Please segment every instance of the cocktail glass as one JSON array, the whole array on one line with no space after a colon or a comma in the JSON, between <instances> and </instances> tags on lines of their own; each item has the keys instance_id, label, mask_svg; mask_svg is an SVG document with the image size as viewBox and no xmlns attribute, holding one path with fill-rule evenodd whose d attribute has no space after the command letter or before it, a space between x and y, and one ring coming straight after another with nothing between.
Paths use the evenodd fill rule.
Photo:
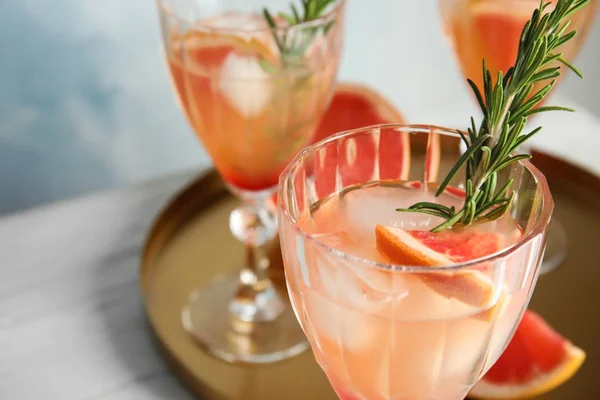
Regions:
<instances>
[{"instance_id":1,"label":"cocktail glass","mask_svg":"<svg viewBox=\"0 0 600 400\"><path fill-rule=\"evenodd\" d=\"M288 288L295 312L309 340L316 359L342 400L448 400L463 399L478 380L497 360L509 342L527 306L537 279L553 205L547 182L541 172L527 161L504 170L499 182L512 178L517 199L507 214L495 222L486 222L477 228L499 235L506 244L498 251L481 258L441 267L421 267L388 263L376 249L375 228L376 224L427 231L437 223L436 217L394 211L418 201L434 200L435 189L461 155L459 138L455 130L430 126L380 125L337 134L305 149L289 164L280 177L278 196L280 236ZM460 203L462 179L457 177L443 199Z\"/></svg>"},{"instance_id":2,"label":"cocktail glass","mask_svg":"<svg viewBox=\"0 0 600 400\"><path fill-rule=\"evenodd\" d=\"M178 101L188 121L208 152L217 169L231 191L244 202L231 213L229 223L232 234L246 246L245 261L240 260L241 272L221 278L193 292L182 314L182 322L189 333L212 355L230 362L267 363L296 355L308 346L285 295L278 292L269 275L269 262L263 247L277 235L276 213L270 200L275 191L279 174L296 152L311 142L316 126L329 102L334 88L342 44L344 0L335 1L315 20L290 26L280 17L275 18L276 28L271 27L263 15L263 6L276 15L280 11L289 12L289 2L281 0L158 0L158 5L165 53Z\"/></svg>"},{"instance_id":3,"label":"cocktail glass","mask_svg":"<svg viewBox=\"0 0 600 400\"><path fill-rule=\"evenodd\" d=\"M482 89L482 59L486 59L486 64L495 80L499 70L505 74L514 63L517 54L521 32L534 10L540 6L540 0L439 0L440 8L444 30L451 43L460 65L463 75L476 83ZM573 14L570 19L571 24L569 29L578 31L577 36L560 48L564 58L570 62L575 59L584 43L595 18L597 8L600 3L598 0L591 0L591 4ZM548 246L542 266L542 273L552 270L563 262L567 254L567 235L561 223L554 219L549 229ZM543 86L548 85L547 80L535 83L532 95L538 92ZM551 11L558 0L547 0L550 4L546 11ZM547 66L560 66L560 62L556 61Z\"/></svg>"}]
</instances>

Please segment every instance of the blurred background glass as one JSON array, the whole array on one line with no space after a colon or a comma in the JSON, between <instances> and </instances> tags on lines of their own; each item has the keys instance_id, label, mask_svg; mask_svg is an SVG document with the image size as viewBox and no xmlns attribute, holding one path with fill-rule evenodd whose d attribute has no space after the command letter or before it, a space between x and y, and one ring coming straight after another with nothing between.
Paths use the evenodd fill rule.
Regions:
<instances>
[{"instance_id":1,"label":"blurred background glass","mask_svg":"<svg viewBox=\"0 0 600 400\"><path fill-rule=\"evenodd\" d=\"M211 164L206 154L196 140L172 96L161 46L157 12L153 1L89 0L6 0L0 13L0 47L3 51L0 67L0 215L9 213L95 191L135 184L180 171L191 171ZM378 0L377 9L361 1L348 2L345 49L340 72L341 79L366 82L393 100L411 123L422 122L450 125L461 123L451 116L474 111L472 100L453 55L442 33L436 1ZM557 90L557 95L574 100L600 118L600 74L600 24L595 24L576 63L587 77L583 82L571 73Z\"/></svg>"}]
</instances>

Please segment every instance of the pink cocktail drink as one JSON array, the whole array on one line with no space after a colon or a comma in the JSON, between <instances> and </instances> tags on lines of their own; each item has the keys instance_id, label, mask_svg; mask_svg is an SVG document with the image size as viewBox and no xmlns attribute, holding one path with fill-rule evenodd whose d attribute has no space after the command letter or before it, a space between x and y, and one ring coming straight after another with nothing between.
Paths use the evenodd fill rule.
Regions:
<instances>
[{"instance_id":1,"label":"pink cocktail drink","mask_svg":"<svg viewBox=\"0 0 600 400\"><path fill-rule=\"evenodd\" d=\"M442 398L451 393L464 394L468 383L472 382L498 358L527 298L528 285L511 293L494 292L494 299L481 305L467 304L456 298L445 296L426 284L421 277L376 270L360 270L361 266L349 260L341 262L328 253L332 249L382 263L388 262L376 249L374 231L377 223L418 230L433 228L437 218L395 213L395 207L407 207L418 201L434 201L432 194L419 189L408 188L399 183L395 185L357 187L349 191L335 194L321 203L319 207L302 215L299 225L312 234L317 234L320 242L327 245L329 249L313 248L306 260L312 281L299 280L299 292L303 293L307 318L302 322L315 349L315 356L340 392L361 394L366 399L390 399L402 394L407 398ZM520 234L511 218L506 218L493 229L508 245ZM446 203L460 203L449 195ZM492 331L496 317L502 319ZM532 270L526 279L534 279ZM488 336L493 334L496 338L490 342Z\"/></svg>"},{"instance_id":2,"label":"pink cocktail drink","mask_svg":"<svg viewBox=\"0 0 600 400\"><path fill-rule=\"evenodd\" d=\"M511 174L519 173L523 199L510 213L493 222L436 234L427 233L442 221L439 217L395 211L421 201L432 201L459 208L463 199L458 189L434 198L436 169L457 156L458 143L442 146L441 165L431 144L440 138L455 139L448 131L440 128L400 126L384 126L346 133L306 150L281 176L279 196L280 230L288 287L296 314L310 342L316 359L342 399L371 400L411 399L462 399L502 353L527 305L535 283L545 238L543 233L553 205L543 178L530 164L519 165ZM356 182L357 168L365 168L365 161L352 164L347 144L360 153L361 143L388 141L385 136L404 135L410 133L410 181L380 179L380 165L366 182ZM452 261L448 265L435 267L397 264L391 261L376 232L379 228L408 235L406 242L419 251L421 243ZM326 190L317 190L323 171L319 167L335 147L335 185ZM380 163L378 148L372 158L374 164Z\"/></svg>"},{"instance_id":3,"label":"pink cocktail drink","mask_svg":"<svg viewBox=\"0 0 600 400\"><path fill-rule=\"evenodd\" d=\"M179 102L194 131L206 148L223 178L231 185L241 190L258 191L273 188L281 171L298 150L310 143L319 120L329 102L337 71L337 47L319 35L308 50L310 62L292 67L283 67L273 35L262 15L237 12L231 12L202 21L183 32L175 30L166 42L168 64ZM271 65L277 72L265 69L263 65Z\"/></svg>"}]
</instances>

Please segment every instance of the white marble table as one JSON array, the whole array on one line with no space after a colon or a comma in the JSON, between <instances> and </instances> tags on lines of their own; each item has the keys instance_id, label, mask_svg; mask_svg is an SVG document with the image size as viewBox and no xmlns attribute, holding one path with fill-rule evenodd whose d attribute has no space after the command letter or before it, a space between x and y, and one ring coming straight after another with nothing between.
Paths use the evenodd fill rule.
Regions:
<instances>
[{"instance_id":1,"label":"white marble table","mask_svg":"<svg viewBox=\"0 0 600 400\"><path fill-rule=\"evenodd\" d=\"M143 238L153 217L171 194L195 174L190 173L129 189L105 193L58 204L2 219L0 223L0 400L82 400L86 399L137 400L182 400L193 399L168 371L154 348L143 311L137 283L138 260Z\"/></svg>"}]
</instances>

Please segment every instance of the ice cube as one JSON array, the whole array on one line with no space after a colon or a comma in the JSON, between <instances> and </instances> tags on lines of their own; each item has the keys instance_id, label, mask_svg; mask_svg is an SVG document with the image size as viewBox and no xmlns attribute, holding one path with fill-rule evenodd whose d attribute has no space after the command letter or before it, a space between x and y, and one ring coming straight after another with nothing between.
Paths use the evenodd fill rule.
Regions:
<instances>
[{"instance_id":1,"label":"ice cube","mask_svg":"<svg viewBox=\"0 0 600 400\"><path fill-rule=\"evenodd\" d=\"M395 209L408 207L417 202L430 200L422 190L404 189L397 187L375 186L351 191L344 196L343 211L344 219L353 233L363 238L374 241L375 225L380 224L407 229L425 230L441 219L419 213L400 213Z\"/></svg>"},{"instance_id":2,"label":"ice cube","mask_svg":"<svg viewBox=\"0 0 600 400\"><path fill-rule=\"evenodd\" d=\"M320 349L324 352L327 352L327 347L332 345L346 348L352 350L363 349L373 344L374 339L381 330L373 322L374 316L368 313L364 313L349 309L311 289L304 295L306 314L306 319L310 326L311 332Z\"/></svg>"},{"instance_id":3,"label":"ice cube","mask_svg":"<svg viewBox=\"0 0 600 400\"><path fill-rule=\"evenodd\" d=\"M453 377L452 382L467 382L478 378L472 375L478 373L485 359L490 341L493 325L491 323L473 318L465 317L452 320L447 320L445 328L445 343L443 351L443 364L440 372L440 376Z\"/></svg>"},{"instance_id":4,"label":"ice cube","mask_svg":"<svg viewBox=\"0 0 600 400\"><path fill-rule=\"evenodd\" d=\"M382 329L377 327L377 322L390 318L391 302L398 299L394 296L401 294L387 291L391 286L387 276L379 275L353 260L349 260L340 253L331 252L312 244L308 258L311 280L314 284L305 298L308 317L312 324L317 337L325 335L328 340L337 343L342 339L344 347L357 349L372 345L375 336ZM352 240L342 232L334 234L320 235L316 237L321 243L340 251L346 251Z\"/></svg>"},{"instance_id":5,"label":"ice cube","mask_svg":"<svg viewBox=\"0 0 600 400\"><path fill-rule=\"evenodd\" d=\"M364 266L357 266L353 262L337 258L330 254L323 254L318 260L318 272L322 290L324 295L336 302L346 309L365 314L374 315L385 318L390 318L392 307L395 303L404 299L408 294L404 286L393 280L392 275L383 271L372 270Z\"/></svg>"},{"instance_id":6,"label":"ice cube","mask_svg":"<svg viewBox=\"0 0 600 400\"><path fill-rule=\"evenodd\" d=\"M259 55L232 51L221 66L218 86L221 91L234 107L243 115L249 117L255 116L262 112L271 99L272 93L272 85L269 79L269 74L259 65ZM226 36L234 34L230 29L235 29L235 36L240 38L240 43L247 42L253 42L259 44L271 54L275 54L277 48L270 30L263 16L256 14L237 12L230 12L208 20L202 21L198 30L204 29L208 26L215 29L215 35L222 35Z\"/></svg>"},{"instance_id":7,"label":"ice cube","mask_svg":"<svg viewBox=\"0 0 600 400\"><path fill-rule=\"evenodd\" d=\"M405 290L409 293L403 301L395 304L394 314L397 319L409 321L446 320L450 319L470 317L483 311L481 308L472 306L458 299L446 297L424 282L421 275L411 273L407 273L403 275Z\"/></svg>"},{"instance_id":8,"label":"ice cube","mask_svg":"<svg viewBox=\"0 0 600 400\"><path fill-rule=\"evenodd\" d=\"M404 188L400 186L372 186L350 191L343 198L343 206L344 218L352 232L363 238L374 241L375 225L380 224L410 230L428 230L443 222L442 218L415 212L397 212L397 208L407 208L416 203L425 201L443 204L449 207L454 206L457 210L462 206L462 200L454 196L445 195L435 198L432 188L424 189L416 189L409 187Z\"/></svg>"},{"instance_id":9,"label":"ice cube","mask_svg":"<svg viewBox=\"0 0 600 400\"><path fill-rule=\"evenodd\" d=\"M241 55L232 52L226 59L221 68L219 83L219 88L223 95L227 98L231 105L237 109L239 113L247 117L253 117L259 115L269 104L272 97L273 87L268 74L260 65L257 57Z\"/></svg>"},{"instance_id":10,"label":"ice cube","mask_svg":"<svg viewBox=\"0 0 600 400\"><path fill-rule=\"evenodd\" d=\"M317 249L317 253L314 259L317 276L325 295L334 300L340 301L344 305L366 312L376 312L385 316L385 309L389 307L389 302L403 299L407 294L406 287L400 274L382 270L366 262L360 262L361 258L365 260L385 261L379 256L375 247L365 246L357 238L346 231L340 231L335 233L315 236L322 244L339 251L339 253L329 252L323 249ZM357 259L348 259L347 255L357 256Z\"/></svg>"}]
</instances>

